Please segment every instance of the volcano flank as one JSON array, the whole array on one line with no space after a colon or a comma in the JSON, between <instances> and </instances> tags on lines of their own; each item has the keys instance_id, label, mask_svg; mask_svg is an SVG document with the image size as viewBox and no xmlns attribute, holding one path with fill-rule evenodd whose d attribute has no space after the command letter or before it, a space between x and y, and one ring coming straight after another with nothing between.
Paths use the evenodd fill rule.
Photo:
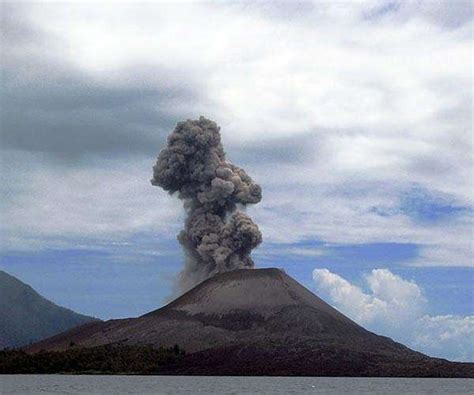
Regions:
<instances>
[{"instance_id":1,"label":"volcano flank","mask_svg":"<svg viewBox=\"0 0 474 395\"><path fill-rule=\"evenodd\" d=\"M330 306L279 269L242 269L218 274L204 281L166 306L137 318L121 319L86 324L30 346L27 351L33 353L42 350L67 350L72 343L77 347L92 347L115 344L120 345L150 345L155 348L177 345L188 353L181 364L162 368L164 374L230 375L391 376L436 377L474 377L474 364L450 362L442 359L431 358L384 337L369 332Z\"/></svg>"}]
</instances>

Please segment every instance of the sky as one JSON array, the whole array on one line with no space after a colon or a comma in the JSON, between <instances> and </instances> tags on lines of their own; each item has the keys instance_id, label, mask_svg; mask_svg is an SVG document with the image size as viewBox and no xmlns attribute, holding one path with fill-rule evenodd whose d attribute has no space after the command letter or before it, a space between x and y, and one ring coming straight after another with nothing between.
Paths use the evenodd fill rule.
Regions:
<instances>
[{"instance_id":1,"label":"sky","mask_svg":"<svg viewBox=\"0 0 474 395\"><path fill-rule=\"evenodd\" d=\"M263 188L262 202L246 209L263 232L264 243L252 254L257 267L279 267L362 326L426 353L455 360L474 361L473 180L473 46L473 7L470 1L375 1L354 2L218 2L117 4L105 3L1 3L0 234L0 269L14 275L56 303L103 319L137 316L164 305L173 297L176 274L182 269L183 255L176 238L185 217L179 200L150 184L153 163L177 121L205 116L219 123L227 158L247 171Z\"/></svg>"}]
</instances>

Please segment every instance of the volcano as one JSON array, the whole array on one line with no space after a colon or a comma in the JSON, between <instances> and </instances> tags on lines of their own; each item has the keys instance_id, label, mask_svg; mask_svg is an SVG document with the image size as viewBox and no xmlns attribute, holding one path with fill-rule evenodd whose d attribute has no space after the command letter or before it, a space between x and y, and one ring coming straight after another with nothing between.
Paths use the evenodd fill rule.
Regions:
<instances>
[{"instance_id":1,"label":"volcano","mask_svg":"<svg viewBox=\"0 0 474 395\"><path fill-rule=\"evenodd\" d=\"M166 374L222 375L390 376L431 377L474 377L474 364L453 362L430 357L410 349L386 337L379 336L363 328L333 308L279 269L242 269L219 274L206 280L164 307L137 318L122 319L88 323L30 346L27 351L33 353L41 350L58 351L67 350L72 343L77 347L93 347L112 344L123 345L150 345L155 348L177 345L188 353L182 364L163 369Z\"/></svg>"}]
</instances>

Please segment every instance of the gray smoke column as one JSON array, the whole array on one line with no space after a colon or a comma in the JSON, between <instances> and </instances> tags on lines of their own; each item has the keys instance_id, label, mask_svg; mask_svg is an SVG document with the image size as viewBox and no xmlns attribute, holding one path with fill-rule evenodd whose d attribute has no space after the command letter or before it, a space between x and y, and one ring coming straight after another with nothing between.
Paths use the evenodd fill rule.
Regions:
<instances>
[{"instance_id":1,"label":"gray smoke column","mask_svg":"<svg viewBox=\"0 0 474 395\"><path fill-rule=\"evenodd\" d=\"M177 237L186 252L186 264L180 276L180 289L184 291L216 273L255 266L250 253L262 240L262 236L257 226L249 216L236 209L245 205L258 203L262 198L261 187L250 178L244 170L226 161L225 153L221 141L220 128L212 121L200 116L199 120L189 120L179 123L168 138L167 147L162 150L153 169L152 185L159 186L170 193L176 193L183 202L187 215L184 228Z\"/></svg>"}]
</instances>

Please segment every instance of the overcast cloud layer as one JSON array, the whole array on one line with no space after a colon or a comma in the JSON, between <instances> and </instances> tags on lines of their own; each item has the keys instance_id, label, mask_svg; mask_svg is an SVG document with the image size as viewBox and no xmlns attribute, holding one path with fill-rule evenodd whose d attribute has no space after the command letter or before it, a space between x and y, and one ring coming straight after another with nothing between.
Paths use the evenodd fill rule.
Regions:
<instances>
[{"instance_id":1,"label":"overcast cloud layer","mask_svg":"<svg viewBox=\"0 0 474 395\"><path fill-rule=\"evenodd\" d=\"M285 257L323 255L333 246L374 243L411 243L417 246L417 254L402 264L421 267L473 267L472 47L473 9L470 2L414 1L343 3L233 3L112 5L2 4L1 167L1 247L5 254L72 248L105 249L141 235L171 241L182 220L178 202L150 186L151 168L166 136L180 120L204 115L221 125L228 158L245 167L265 190L263 201L249 212L262 229L266 246L279 246ZM318 250L298 246L309 239L319 242ZM280 177L273 177L277 166Z\"/></svg>"}]
</instances>

